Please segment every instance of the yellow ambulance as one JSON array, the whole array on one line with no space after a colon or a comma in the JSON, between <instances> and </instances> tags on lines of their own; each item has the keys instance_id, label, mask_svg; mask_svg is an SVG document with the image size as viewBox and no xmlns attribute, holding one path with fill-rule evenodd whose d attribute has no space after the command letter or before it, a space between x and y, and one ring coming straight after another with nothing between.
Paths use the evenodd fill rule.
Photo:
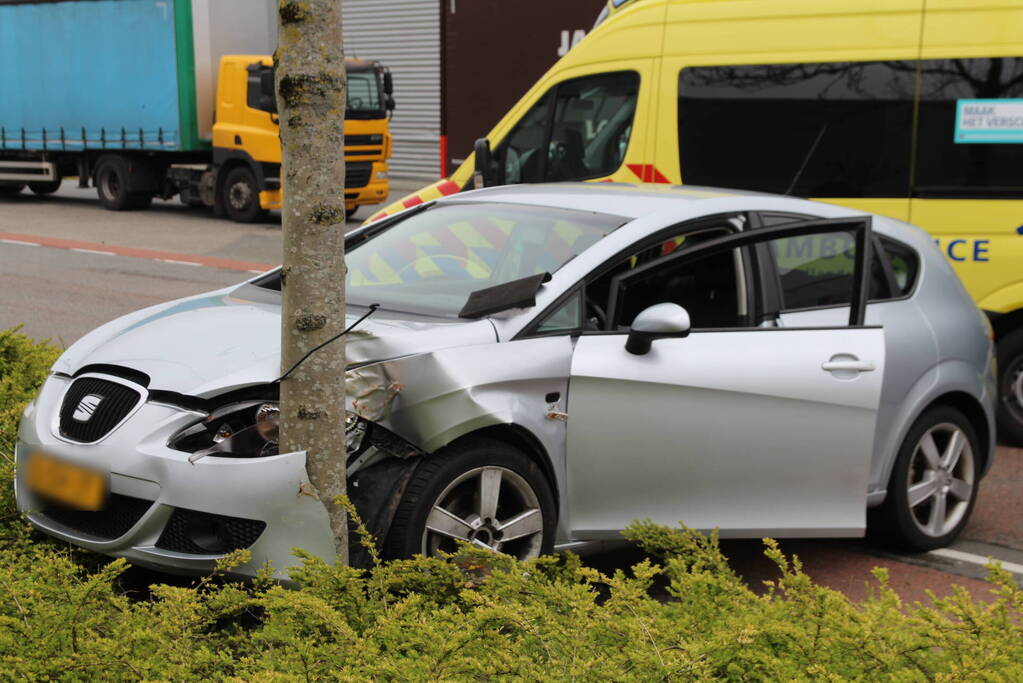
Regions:
<instances>
[{"instance_id":1,"label":"yellow ambulance","mask_svg":"<svg viewBox=\"0 0 1023 683\"><path fill-rule=\"evenodd\" d=\"M1023 0L610 0L593 31L554 66L509 111L454 174L385 208L370 220L477 185L584 180L725 186L815 198L912 222L931 232L982 309L988 312L997 335L1000 376L999 429L1003 439L1023 444Z\"/></svg>"}]
</instances>

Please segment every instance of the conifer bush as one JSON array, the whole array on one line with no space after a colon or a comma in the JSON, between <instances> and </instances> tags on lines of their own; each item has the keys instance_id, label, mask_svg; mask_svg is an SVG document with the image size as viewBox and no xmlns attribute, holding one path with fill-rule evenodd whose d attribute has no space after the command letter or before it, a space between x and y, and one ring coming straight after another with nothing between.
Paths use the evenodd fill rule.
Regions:
<instances>
[{"instance_id":1,"label":"conifer bush","mask_svg":"<svg viewBox=\"0 0 1023 683\"><path fill-rule=\"evenodd\" d=\"M117 577L127 568L124 560L83 562L67 548L31 534L13 512L9 461L18 415L53 359L54 351L12 332L0 333L0 431L4 461L0 540L0 678L54 680L402 680L782 680L1023 681L1023 593L1008 573L992 567L990 600L978 603L963 589L929 605L905 604L890 587L884 571L875 569L873 595L855 604L837 592L814 584L796 559L784 556L773 541L765 541L765 554L779 566L781 578L757 595L730 568L714 536L637 521L625 533L652 557L614 574L600 573L569 553L524 562L465 546L449 561L421 558L383 563L368 571L329 565L305 552L288 588L272 581L270 569L246 584L206 577L190 587L156 585L144 601L119 592ZM655 579L666 582L669 599L654 600L648 591ZM240 550L221 561L221 574L247 559Z\"/></svg>"}]
</instances>

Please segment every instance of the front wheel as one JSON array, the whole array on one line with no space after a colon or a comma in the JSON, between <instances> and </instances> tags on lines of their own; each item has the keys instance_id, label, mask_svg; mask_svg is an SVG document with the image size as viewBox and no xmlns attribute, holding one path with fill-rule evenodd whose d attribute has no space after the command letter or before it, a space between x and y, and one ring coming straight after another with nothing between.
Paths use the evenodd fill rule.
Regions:
<instances>
[{"instance_id":1,"label":"front wheel","mask_svg":"<svg viewBox=\"0 0 1023 683\"><path fill-rule=\"evenodd\" d=\"M435 556L456 551L459 540L525 560L550 551L553 546L556 513L550 485L536 463L516 449L504 443L487 439L478 439L457 444L432 455L419 465L398 508L387 539L385 554L390 558L407 557L417 554Z\"/></svg>"},{"instance_id":2,"label":"front wheel","mask_svg":"<svg viewBox=\"0 0 1023 683\"><path fill-rule=\"evenodd\" d=\"M915 551L927 551L950 544L966 525L975 502L980 472L980 445L973 428L962 413L952 407L938 406L928 410L914 423L900 449L889 483L888 497L875 516L875 530L899 545Z\"/></svg>"},{"instance_id":3,"label":"front wheel","mask_svg":"<svg viewBox=\"0 0 1023 683\"><path fill-rule=\"evenodd\" d=\"M223 186L223 203L230 220L241 223L252 223L264 217L265 211L260 207L259 192L255 175L248 167L239 166L232 169L227 173Z\"/></svg>"},{"instance_id":4,"label":"front wheel","mask_svg":"<svg viewBox=\"0 0 1023 683\"><path fill-rule=\"evenodd\" d=\"M37 182L32 182L28 184L29 189L36 195L46 195L54 193L59 190L62 182L62 178L58 177L51 181Z\"/></svg>"},{"instance_id":5,"label":"front wheel","mask_svg":"<svg viewBox=\"0 0 1023 683\"><path fill-rule=\"evenodd\" d=\"M1014 445L1023 446L1023 328L1005 336L997 343L997 350L999 374L999 401L996 413L999 436L1005 441Z\"/></svg>"}]
</instances>

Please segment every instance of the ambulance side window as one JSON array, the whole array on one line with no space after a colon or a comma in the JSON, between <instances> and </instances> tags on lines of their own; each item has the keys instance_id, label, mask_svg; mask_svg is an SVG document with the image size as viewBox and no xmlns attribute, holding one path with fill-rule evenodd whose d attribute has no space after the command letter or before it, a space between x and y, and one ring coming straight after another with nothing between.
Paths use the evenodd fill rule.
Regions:
<instances>
[{"instance_id":1,"label":"ambulance side window","mask_svg":"<svg viewBox=\"0 0 1023 683\"><path fill-rule=\"evenodd\" d=\"M494 153L503 171L503 182L510 184L530 182L584 180L611 174L622 164L631 134L639 86L639 75L634 72L615 72L573 79L560 83L545 94L522 118Z\"/></svg>"}]
</instances>

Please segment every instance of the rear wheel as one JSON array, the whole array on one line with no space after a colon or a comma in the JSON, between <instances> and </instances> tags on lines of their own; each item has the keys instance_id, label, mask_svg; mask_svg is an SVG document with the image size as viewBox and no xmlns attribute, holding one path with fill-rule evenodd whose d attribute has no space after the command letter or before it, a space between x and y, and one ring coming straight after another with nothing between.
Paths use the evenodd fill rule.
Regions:
<instances>
[{"instance_id":1,"label":"rear wheel","mask_svg":"<svg viewBox=\"0 0 1023 683\"><path fill-rule=\"evenodd\" d=\"M118 156L112 156L104 159L94 173L94 181L101 204L107 209L116 211L142 209L146 208L151 204L153 197L152 193L135 193L129 192L129 170L127 160Z\"/></svg>"},{"instance_id":2,"label":"rear wheel","mask_svg":"<svg viewBox=\"0 0 1023 683\"><path fill-rule=\"evenodd\" d=\"M0 182L0 197L5 197L17 195L25 188L25 184L17 183L6 183Z\"/></svg>"},{"instance_id":3,"label":"rear wheel","mask_svg":"<svg viewBox=\"0 0 1023 683\"><path fill-rule=\"evenodd\" d=\"M430 456L418 467L398 508L387 539L386 554L390 557L408 557L415 554L435 556L456 551L459 540L525 560L550 551L553 546L556 513L551 489L544 475L534 462L515 448L498 441L480 439L461 443Z\"/></svg>"},{"instance_id":4,"label":"rear wheel","mask_svg":"<svg viewBox=\"0 0 1023 683\"><path fill-rule=\"evenodd\" d=\"M900 450L889 483L888 496L875 517L875 531L901 546L918 551L925 551L948 545L957 537L967 522L975 501L980 471L980 445L973 429L966 417L956 409L945 406L936 406L923 414L911 428Z\"/></svg>"},{"instance_id":5,"label":"rear wheel","mask_svg":"<svg viewBox=\"0 0 1023 683\"><path fill-rule=\"evenodd\" d=\"M52 181L40 182L31 182L28 186L32 192L38 195L46 195L54 193L60 188L62 180L59 176Z\"/></svg>"},{"instance_id":6,"label":"rear wheel","mask_svg":"<svg viewBox=\"0 0 1023 683\"><path fill-rule=\"evenodd\" d=\"M998 367L1000 372L999 383L999 401L996 414L999 436L1005 441L1014 445L1023 446L1023 328L1005 336L997 343Z\"/></svg>"},{"instance_id":7,"label":"rear wheel","mask_svg":"<svg viewBox=\"0 0 1023 683\"><path fill-rule=\"evenodd\" d=\"M249 223L262 219L266 213L260 206L258 185L254 174L249 168L242 166L231 169L227 174L222 189L223 203L228 215L234 222Z\"/></svg>"}]
</instances>

